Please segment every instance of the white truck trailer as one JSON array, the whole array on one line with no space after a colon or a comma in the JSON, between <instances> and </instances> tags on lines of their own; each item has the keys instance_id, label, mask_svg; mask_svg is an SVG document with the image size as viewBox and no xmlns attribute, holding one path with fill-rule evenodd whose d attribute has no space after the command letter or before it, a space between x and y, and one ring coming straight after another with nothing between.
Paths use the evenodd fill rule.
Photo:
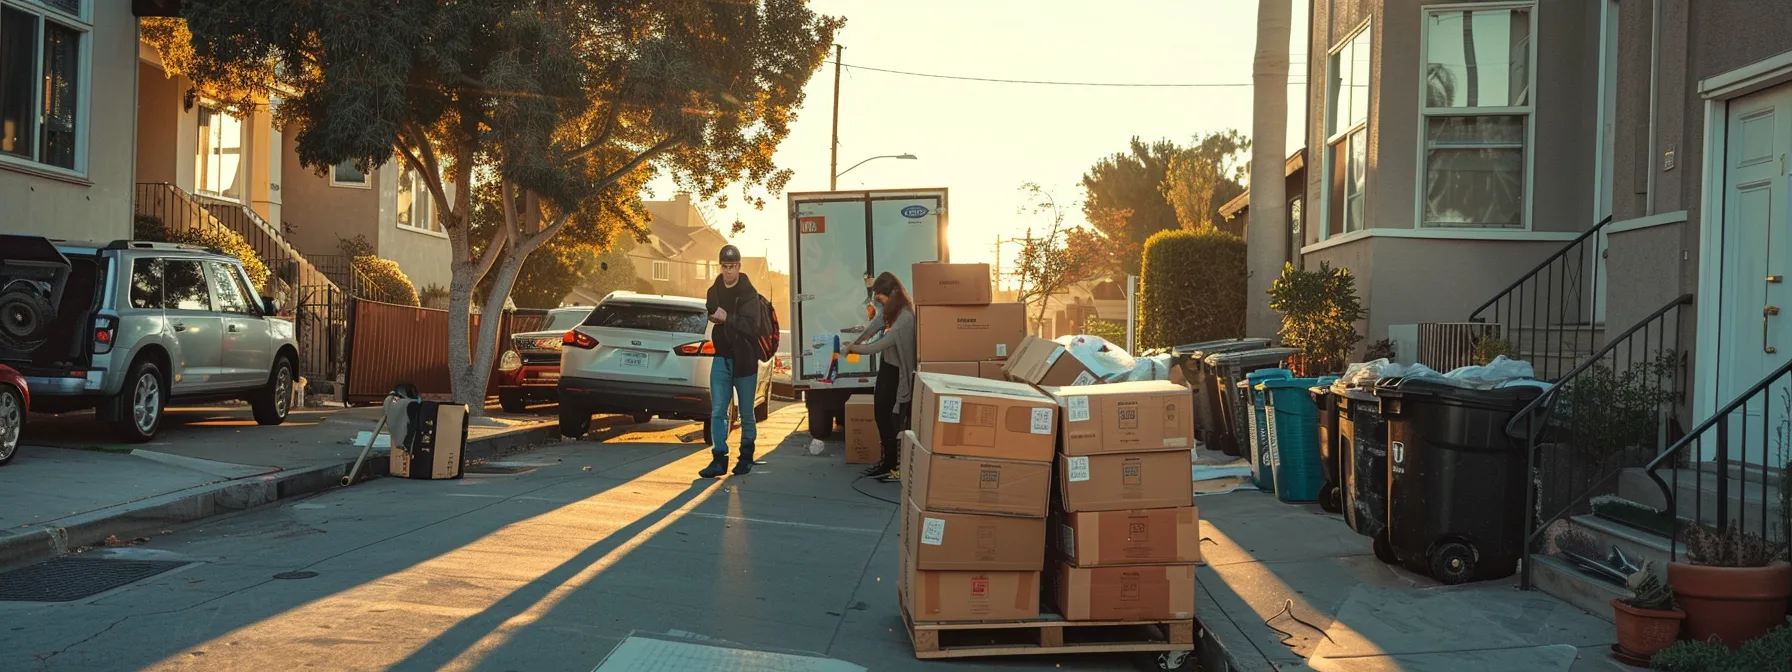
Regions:
<instances>
[{"instance_id":1,"label":"white truck trailer","mask_svg":"<svg viewBox=\"0 0 1792 672\"><path fill-rule=\"evenodd\" d=\"M825 440L843 425L844 404L851 395L873 393L878 364L877 357L865 356L852 363L842 352L831 382L827 378L837 350L857 339L874 309L869 287L878 274L888 270L909 286L913 264L949 260L947 237L947 189L917 189L793 193L788 196L791 250L791 292L794 315L786 319L792 339L792 385L805 398L812 437Z\"/></svg>"}]
</instances>

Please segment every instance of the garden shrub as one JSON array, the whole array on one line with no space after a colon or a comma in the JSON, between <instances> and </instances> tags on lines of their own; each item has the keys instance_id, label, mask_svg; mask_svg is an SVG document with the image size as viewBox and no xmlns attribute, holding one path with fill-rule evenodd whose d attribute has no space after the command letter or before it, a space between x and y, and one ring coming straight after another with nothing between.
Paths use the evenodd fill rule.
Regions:
<instances>
[{"instance_id":1,"label":"garden shrub","mask_svg":"<svg viewBox=\"0 0 1792 672\"><path fill-rule=\"evenodd\" d=\"M1301 270L1288 263L1269 291L1271 308L1283 314L1282 341L1286 346L1300 349L1306 376L1341 371L1363 337L1356 330L1356 322L1364 318L1366 313L1356 292L1354 276L1345 268L1333 268L1323 261L1317 270Z\"/></svg>"},{"instance_id":2,"label":"garden shrub","mask_svg":"<svg viewBox=\"0 0 1792 672\"><path fill-rule=\"evenodd\" d=\"M418 307L420 303L418 292L413 284L395 261L372 256L357 256L352 261L353 268L362 275L377 295L368 298L384 302Z\"/></svg>"},{"instance_id":3,"label":"garden shrub","mask_svg":"<svg viewBox=\"0 0 1792 672\"><path fill-rule=\"evenodd\" d=\"M1245 240L1216 229L1201 230L1171 230L1158 233L1146 241L1143 254L1139 302L1141 323L1139 337L1141 348L1165 347L1218 339L1242 337L1245 330L1247 261Z\"/></svg>"}]
</instances>

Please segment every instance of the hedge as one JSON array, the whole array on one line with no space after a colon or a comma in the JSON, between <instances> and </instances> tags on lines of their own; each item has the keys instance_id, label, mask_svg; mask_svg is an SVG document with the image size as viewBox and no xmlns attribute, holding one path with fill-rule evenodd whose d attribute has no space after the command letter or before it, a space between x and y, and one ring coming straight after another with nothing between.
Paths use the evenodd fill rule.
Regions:
<instances>
[{"instance_id":1,"label":"hedge","mask_svg":"<svg viewBox=\"0 0 1792 672\"><path fill-rule=\"evenodd\" d=\"M1171 230L1158 233L1147 240L1143 252L1140 295L1140 343L1143 348L1167 347L1210 340L1243 337L1245 332L1247 263L1246 244L1242 238L1214 229L1200 230Z\"/></svg>"},{"instance_id":2,"label":"hedge","mask_svg":"<svg viewBox=\"0 0 1792 672\"><path fill-rule=\"evenodd\" d=\"M352 264L354 269L363 275L379 295L372 298L379 301L410 306L420 306L420 301L418 293L414 285L400 268L396 261L368 255L353 257Z\"/></svg>"}]
</instances>

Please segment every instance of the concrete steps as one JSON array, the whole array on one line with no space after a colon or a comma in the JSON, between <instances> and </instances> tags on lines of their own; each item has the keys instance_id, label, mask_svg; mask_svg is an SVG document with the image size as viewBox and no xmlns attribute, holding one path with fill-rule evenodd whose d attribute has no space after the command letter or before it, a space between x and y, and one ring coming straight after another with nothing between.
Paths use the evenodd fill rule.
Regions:
<instances>
[{"instance_id":1,"label":"concrete steps","mask_svg":"<svg viewBox=\"0 0 1792 672\"><path fill-rule=\"evenodd\" d=\"M1610 600L1629 596L1624 588L1588 577L1565 560L1542 554L1530 554L1526 561L1532 563L1532 581L1535 588L1609 622L1614 619Z\"/></svg>"},{"instance_id":2,"label":"concrete steps","mask_svg":"<svg viewBox=\"0 0 1792 672\"><path fill-rule=\"evenodd\" d=\"M1730 521L1741 523L1745 531L1760 532L1763 515L1768 519L1767 532L1770 539L1783 541L1784 532L1772 523L1779 514L1780 490L1777 486L1778 470L1763 471L1733 467L1729 470L1727 499L1730 507ZM1661 478L1672 488L1676 487L1676 515L1708 525L1717 525L1719 473L1715 466L1705 465L1701 467L1660 471ZM1660 510L1666 510L1667 502L1660 486L1655 483L1642 468L1625 469L1619 476L1619 497Z\"/></svg>"}]
</instances>

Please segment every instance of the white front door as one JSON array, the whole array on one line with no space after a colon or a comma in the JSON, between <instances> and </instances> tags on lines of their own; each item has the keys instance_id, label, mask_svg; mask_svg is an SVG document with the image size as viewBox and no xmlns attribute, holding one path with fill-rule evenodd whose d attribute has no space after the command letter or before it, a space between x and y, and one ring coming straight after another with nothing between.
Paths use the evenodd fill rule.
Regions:
<instances>
[{"instance_id":1,"label":"white front door","mask_svg":"<svg viewBox=\"0 0 1792 672\"><path fill-rule=\"evenodd\" d=\"M1792 293L1784 279L1792 269L1792 213L1788 206L1789 185L1788 161L1792 159L1792 83L1732 100L1729 104L1724 161L1721 285L1718 292L1719 315L1717 408L1722 408L1787 361L1792 352L1792 317L1784 312L1792 307ZM1785 391L1774 390L1771 399L1762 396L1730 415L1731 457L1759 464L1771 451L1771 437L1783 411Z\"/></svg>"}]
</instances>

